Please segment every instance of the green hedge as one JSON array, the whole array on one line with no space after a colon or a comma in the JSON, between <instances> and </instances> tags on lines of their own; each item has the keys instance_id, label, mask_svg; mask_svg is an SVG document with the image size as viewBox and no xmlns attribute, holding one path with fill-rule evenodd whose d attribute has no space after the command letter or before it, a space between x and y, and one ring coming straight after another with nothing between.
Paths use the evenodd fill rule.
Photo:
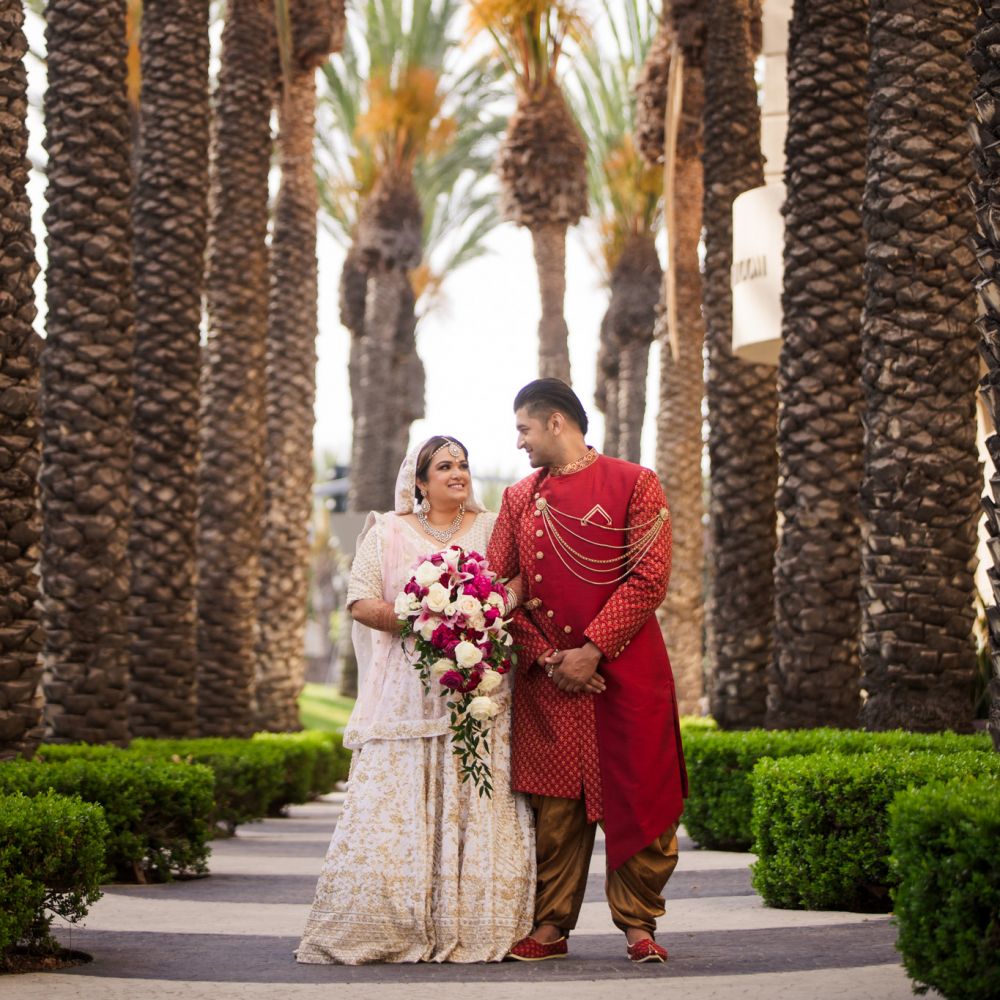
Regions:
<instances>
[{"instance_id":1,"label":"green hedge","mask_svg":"<svg viewBox=\"0 0 1000 1000\"><path fill-rule=\"evenodd\" d=\"M302 803L333 790L337 782L346 779L351 752L344 749L340 735L331 732L305 731L293 733L256 733L253 739L279 748L284 756L284 781L278 798L271 803L270 813L274 814L289 804Z\"/></svg>"},{"instance_id":2,"label":"green hedge","mask_svg":"<svg viewBox=\"0 0 1000 1000\"><path fill-rule=\"evenodd\" d=\"M36 796L0 795L0 968L6 953L17 944L39 949L49 944L49 926L55 914L71 922L85 917L90 905L101 896L100 884L105 871L105 843L110 833L100 805L47 792Z\"/></svg>"},{"instance_id":3,"label":"green hedge","mask_svg":"<svg viewBox=\"0 0 1000 1000\"><path fill-rule=\"evenodd\" d=\"M213 821L231 833L240 825L266 816L274 803L280 800L285 780L285 755L280 747L250 740L226 738L202 738L198 739L139 739L132 742L127 753L205 765L215 773L215 806L212 816Z\"/></svg>"},{"instance_id":4,"label":"green hedge","mask_svg":"<svg viewBox=\"0 0 1000 1000\"><path fill-rule=\"evenodd\" d=\"M691 793L686 802L683 820L688 833L701 847L725 850L748 850L752 841L751 820L753 801L751 774L757 761L765 757L772 758L830 752L856 754L882 749L952 753L970 750L993 751L987 734L968 736L951 733L919 734L899 731L879 733L838 729L718 731L696 728L683 730L683 742Z\"/></svg>"},{"instance_id":5,"label":"green hedge","mask_svg":"<svg viewBox=\"0 0 1000 1000\"><path fill-rule=\"evenodd\" d=\"M331 790L337 782L346 778L351 754L344 750L339 734L311 731L298 733L258 734L251 740L232 738L168 739L137 739L125 750L102 744L45 745L41 755L48 760L131 758L168 762L204 764L213 771L215 778L215 806L211 814L211 822L233 833L238 825L279 812L289 803L302 802Z\"/></svg>"},{"instance_id":6,"label":"green hedge","mask_svg":"<svg viewBox=\"0 0 1000 1000\"><path fill-rule=\"evenodd\" d=\"M1000 775L1000 755L974 752L948 754L883 750L877 753L815 755L761 760L753 770L753 848L759 859L753 866L752 884L770 907L883 911L889 908L889 890L895 880L889 866L888 809L897 791L967 774Z\"/></svg>"},{"instance_id":7,"label":"green hedge","mask_svg":"<svg viewBox=\"0 0 1000 1000\"><path fill-rule=\"evenodd\" d=\"M976 1000L987 997L1000 997L1000 782L985 778L933 785L898 794L889 810L889 835L893 866L900 884L893 891L895 917L899 930L897 944L910 977L924 985L933 987L951 1000Z\"/></svg>"},{"instance_id":8,"label":"green hedge","mask_svg":"<svg viewBox=\"0 0 1000 1000\"><path fill-rule=\"evenodd\" d=\"M96 759L49 760L46 748L32 761L15 760L0 764L0 794L42 795L49 790L101 805L108 825L107 860L115 878L127 881L168 880L175 875L205 873L210 829L207 821L212 805L213 775L206 767L183 768L164 762L139 760L122 751L99 752Z\"/></svg>"}]
</instances>

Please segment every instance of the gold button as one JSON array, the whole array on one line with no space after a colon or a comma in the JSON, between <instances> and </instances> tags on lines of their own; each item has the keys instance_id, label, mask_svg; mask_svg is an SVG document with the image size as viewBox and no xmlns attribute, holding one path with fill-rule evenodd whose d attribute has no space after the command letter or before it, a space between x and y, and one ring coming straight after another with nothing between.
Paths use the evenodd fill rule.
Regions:
<instances>
[{"instance_id":1,"label":"gold button","mask_svg":"<svg viewBox=\"0 0 1000 1000\"><path fill-rule=\"evenodd\" d=\"M544 557L544 553L541 551L537 551L536 554L536 559L541 559Z\"/></svg>"},{"instance_id":2,"label":"gold button","mask_svg":"<svg viewBox=\"0 0 1000 1000\"><path fill-rule=\"evenodd\" d=\"M537 582L541 582L542 581L542 577L540 574L536 574L534 578L536 583Z\"/></svg>"},{"instance_id":3,"label":"gold button","mask_svg":"<svg viewBox=\"0 0 1000 1000\"><path fill-rule=\"evenodd\" d=\"M547 507L547 502L544 498L536 499L535 506L539 512L543 511Z\"/></svg>"},{"instance_id":4,"label":"gold button","mask_svg":"<svg viewBox=\"0 0 1000 1000\"><path fill-rule=\"evenodd\" d=\"M661 520L665 520L668 516L669 512L667 507L661 507L659 514Z\"/></svg>"},{"instance_id":5,"label":"gold button","mask_svg":"<svg viewBox=\"0 0 1000 1000\"><path fill-rule=\"evenodd\" d=\"M539 530L536 530L536 537L543 537L544 533L545 532L541 529L537 529Z\"/></svg>"},{"instance_id":6,"label":"gold button","mask_svg":"<svg viewBox=\"0 0 1000 1000\"><path fill-rule=\"evenodd\" d=\"M568 634L572 632L572 627L568 625L564 627L563 631Z\"/></svg>"},{"instance_id":7,"label":"gold button","mask_svg":"<svg viewBox=\"0 0 1000 1000\"><path fill-rule=\"evenodd\" d=\"M554 611L549 609L546 613L548 618L550 618L554 617Z\"/></svg>"},{"instance_id":8,"label":"gold button","mask_svg":"<svg viewBox=\"0 0 1000 1000\"><path fill-rule=\"evenodd\" d=\"M534 494L534 498L537 499L540 497L540 493L539 492L535 492Z\"/></svg>"},{"instance_id":9,"label":"gold button","mask_svg":"<svg viewBox=\"0 0 1000 1000\"><path fill-rule=\"evenodd\" d=\"M534 517L539 517L541 516L541 512L537 510L536 509L533 513Z\"/></svg>"}]
</instances>

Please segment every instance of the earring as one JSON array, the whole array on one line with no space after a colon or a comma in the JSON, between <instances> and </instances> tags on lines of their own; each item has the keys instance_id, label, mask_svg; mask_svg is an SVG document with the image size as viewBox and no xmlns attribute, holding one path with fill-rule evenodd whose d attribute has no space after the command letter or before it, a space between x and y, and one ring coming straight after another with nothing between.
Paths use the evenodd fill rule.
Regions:
<instances>
[{"instance_id":1,"label":"earring","mask_svg":"<svg viewBox=\"0 0 1000 1000\"><path fill-rule=\"evenodd\" d=\"M431 505L429 500L426 496L420 503L420 508L424 514L428 514L431 510Z\"/></svg>"}]
</instances>

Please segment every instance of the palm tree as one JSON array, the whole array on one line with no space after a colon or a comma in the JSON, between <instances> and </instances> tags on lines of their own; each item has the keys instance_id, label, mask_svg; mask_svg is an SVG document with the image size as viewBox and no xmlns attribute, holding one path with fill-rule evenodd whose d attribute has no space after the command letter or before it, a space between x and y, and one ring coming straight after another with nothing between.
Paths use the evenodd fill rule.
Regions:
<instances>
[{"instance_id":1,"label":"palm tree","mask_svg":"<svg viewBox=\"0 0 1000 1000\"><path fill-rule=\"evenodd\" d=\"M350 505L358 510L392 507L395 474L407 447L410 423L423 414L423 370L415 343L416 319L437 305L445 276L484 252L483 238L498 222L492 197L484 184L504 121L495 111L498 71L468 60L457 37L458 0L419 0L405 19L402 0L381 0L367 7L365 33L349 34L342 53L326 66L320 160L321 200L331 232L348 250L341 278L341 320L352 332L350 364L354 434Z\"/></svg>"},{"instance_id":2,"label":"palm tree","mask_svg":"<svg viewBox=\"0 0 1000 1000\"><path fill-rule=\"evenodd\" d=\"M38 483L41 448L38 408L40 339L33 328L36 312L32 283L38 272L26 185L28 176L27 85L24 57L28 48L23 29L24 12L21 0L4 0L0 7L0 111L6 124L2 146L4 187L0 205L0 257L6 262L0 281L0 295L5 304L0 332L0 451L3 455L3 474L0 478L0 539L4 545L0 580L0 660L3 664L3 692L0 698L0 759L32 753L42 736L41 661L42 639L37 563L41 524Z\"/></svg>"},{"instance_id":3,"label":"palm tree","mask_svg":"<svg viewBox=\"0 0 1000 1000\"><path fill-rule=\"evenodd\" d=\"M197 728L197 582L196 523L199 416L200 330L207 217L209 109L209 0L145 0L141 30L142 80L137 181L133 204L135 276L137 290L131 556L132 563L130 723L134 736L193 736Z\"/></svg>"},{"instance_id":4,"label":"palm tree","mask_svg":"<svg viewBox=\"0 0 1000 1000\"><path fill-rule=\"evenodd\" d=\"M709 610L716 671L710 696L713 716L725 727L738 728L762 724L765 711L765 672L771 658L773 619L773 562L775 543L776 450L775 445L776 397L774 369L741 362L731 354L732 306L730 275L732 260L732 202L739 193L764 184L760 145L760 115L752 69L750 24L747 0L719 0L706 18L704 145L703 151L705 251L704 309L708 358L707 385L711 479L710 532L712 570Z\"/></svg>"},{"instance_id":5,"label":"palm tree","mask_svg":"<svg viewBox=\"0 0 1000 1000\"><path fill-rule=\"evenodd\" d=\"M43 462L41 475L44 521L41 566L44 595L46 713L51 736L59 740L121 741L127 738L130 475L134 310L131 262L129 110L126 95L125 4L120 0L51 0L45 9L48 83L44 101L48 184L45 218L47 252L47 337L42 355Z\"/></svg>"},{"instance_id":6,"label":"palm tree","mask_svg":"<svg viewBox=\"0 0 1000 1000\"><path fill-rule=\"evenodd\" d=\"M673 299L674 343L669 342L665 297L657 334L660 344L659 405L657 416L656 468L671 505L674 553L669 590L658 614L672 662L680 712L688 715L701 712L704 693L704 529L702 407L705 394L703 350L702 281L699 254L702 226L702 118L704 107L703 69L705 24L699 0L677 0L664 6L662 24L651 46L637 88L637 138L646 160L674 171L674 190L682 194L669 208L666 219L673 230L668 265L676 292ZM676 138L673 164L665 164L665 133L669 75L674 52L681 54L679 76L681 99L678 121L670 121Z\"/></svg>"},{"instance_id":7,"label":"palm tree","mask_svg":"<svg viewBox=\"0 0 1000 1000\"><path fill-rule=\"evenodd\" d=\"M555 73L567 38L582 35L582 23L575 0L469 0L475 28L488 31L496 44L502 61L514 79L518 106L510 120L497 163L501 186L501 214L506 219L528 228L532 235L541 301L539 329L539 375L570 381L568 331L563 312L565 292L565 250L567 229L587 213L586 147L570 112Z\"/></svg>"},{"instance_id":8,"label":"palm tree","mask_svg":"<svg viewBox=\"0 0 1000 1000\"><path fill-rule=\"evenodd\" d=\"M660 218L661 171L643 161L635 142L635 107L630 95L658 24L648 5L632 0L624 6L605 0L605 23L615 44L606 52L596 43L585 45L575 65L572 80L571 101L576 118L586 138L590 199L600 238L600 260L604 280L611 290L606 323L602 325L602 349L598 362L599 383L611 356L617 354L618 376L609 396L618 411L611 421L618 428L617 455L632 462L639 462L649 349L653 336L662 273L654 238Z\"/></svg>"},{"instance_id":9,"label":"palm tree","mask_svg":"<svg viewBox=\"0 0 1000 1000\"><path fill-rule=\"evenodd\" d=\"M609 312L607 310L601 320L599 343L596 364L596 376L594 398L595 404L604 416L604 429L603 452L612 457L620 457L619 448L619 394L620 348L611 325Z\"/></svg>"},{"instance_id":10,"label":"palm tree","mask_svg":"<svg viewBox=\"0 0 1000 1000\"><path fill-rule=\"evenodd\" d=\"M868 0L796 0L791 21L788 55L789 107L785 175L786 184L782 346L778 373L779 415L778 425L779 481L776 503L782 525L775 561L775 654L768 677L767 725L774 727L855 726L860 706L858 649L860 548L858 498L862 461L862 393L859 369L864 250L860 208L864 187Z\"/></svg>"},{"instance_id":11,"label":"palm tree","mask_svg":"<svg viewBox=\"0 0 1000 1000\"><path fill-rule=\"evenodd\" d=\"M318 199L313 150L316 121L316 70L342 42L344 33L343 2L294 0L289 7L279 7L285 27L281 49L285 66L279 110L278 150L282 175L274 213L266 367L267 443L265 474L266 487L262 543L256 683L258 726L274 730L299 729L297 700L305 676L305 638L310 558L309 530L314 476L312 455L313 411L316 383L317 288L316 235Z\"/></svg>"},{"instance_id":12,"label":"palm tree","mask_svg":"<svg viewBox=\"0 0 1000 1000\"><path fill-rule=\"evenodd\" d=\"M866 400L864 468L861 487L862 534L861 609L862 722L866 728L963 729L971 725L974 654L971 635L974 618L972 565L976 544L976 507L981 481L975 444L974 386L977 373L974 299L970 286L973 258L967 242L973 219L964 191L968 181L968 144L965 122L973 77L965 57L973 37L975 3L913 3L904 11L886 0L873 0L870 10L870 87L868 160L863 212L867 244L865 267L865 309L862 330L862 379Z\"/></svg>"},{"instance_id":13,"label":"palm tree","mask_svg":"<svg viewBox=\"0 0 1000 1000\"><path fill-rule=\"evenodd\" d=\"M980 383L982 400L995 430L1000 427L1000 266L1000 236L991 220L992 207L1000 196L1000 151L994 143L994 136L1000 125L1000 88L998 84L996 46L1000 36L1000 8L987 0L981 4L971 58L972 66L978 78L973 93L975 116L971 130L974 142L973 159L976 175L972 188L977 222L974 244L982 276L977 283L981 333L980 352L986 364L986 374ZM991 490L983 499L992 565L987 571L994 596L994 605L987 609L993 675L990 685L989 729L996 749L1000 750L1000 661L1000 616L997 609L997 596L1000 592L1000 558L996 555L1000 530L998 515L999 492L991 482ZM1000 439L993 433L986 442L994 468L1000 468Z\"/></svg>"},{"instance_id":14,"label":"palm tree","mask_svg":"<svg viewBox=\"0 0 1000 1000\"><path fill-rule=\"evenodd\" d=\"M239 736L251 732L255 722L254 681L263 497L264 431L264 367L267 327L268 262L266 245L274 51L273 20L265 0L228 0L223 36L212 144L209 234L206 287L208 331L202 374L200 493L198 520L199 575L198 594L198 707L200 728L205 734Z\"/></svg>"}]
</instances>

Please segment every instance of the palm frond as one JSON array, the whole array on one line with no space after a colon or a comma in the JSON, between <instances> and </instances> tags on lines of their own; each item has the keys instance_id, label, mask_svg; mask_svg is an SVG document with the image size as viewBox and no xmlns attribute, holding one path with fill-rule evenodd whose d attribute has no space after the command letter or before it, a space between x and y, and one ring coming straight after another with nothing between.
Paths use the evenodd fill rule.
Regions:
<instances>
[{"instance_id":1,"label":"palm frond","mask_svg":"<svg viewBox=\"0 0 1000 1000\"><path fill-rule=\"evenodd\" d=\"M607 280L629 235L638 232L652 232L659 223L659 205L662 182L660 171L645 164L634 145L635 107L633 92L636 80L659 24L649 0L603 0L603 21L610 44L601 44L599 35L581 48L565 81L570 106L587 141L588 154L587 165L590 198L601 244L600 256Z\"/></svg>"},{"instance_id":2,"label":"palm frond","mask_svg":"<svg viewBox=\"0 0 1000 1000\"><path fill-rule=\"evenodd\" d=\"M424 214L424 267L414 285L428 295L419 305L423 313L441 299L441 287L450 272L484 252L484 238L499 221L496 211L492 165L507 118L502 66L475 58L461 43L461 0L364 0L363 17L349 24L343 49L324 66L319 92L316 152L317 176L324 227L345 247L354 239L361 201L381 171L402 161L411 171Z\"/></svg>"}]
</instances>

